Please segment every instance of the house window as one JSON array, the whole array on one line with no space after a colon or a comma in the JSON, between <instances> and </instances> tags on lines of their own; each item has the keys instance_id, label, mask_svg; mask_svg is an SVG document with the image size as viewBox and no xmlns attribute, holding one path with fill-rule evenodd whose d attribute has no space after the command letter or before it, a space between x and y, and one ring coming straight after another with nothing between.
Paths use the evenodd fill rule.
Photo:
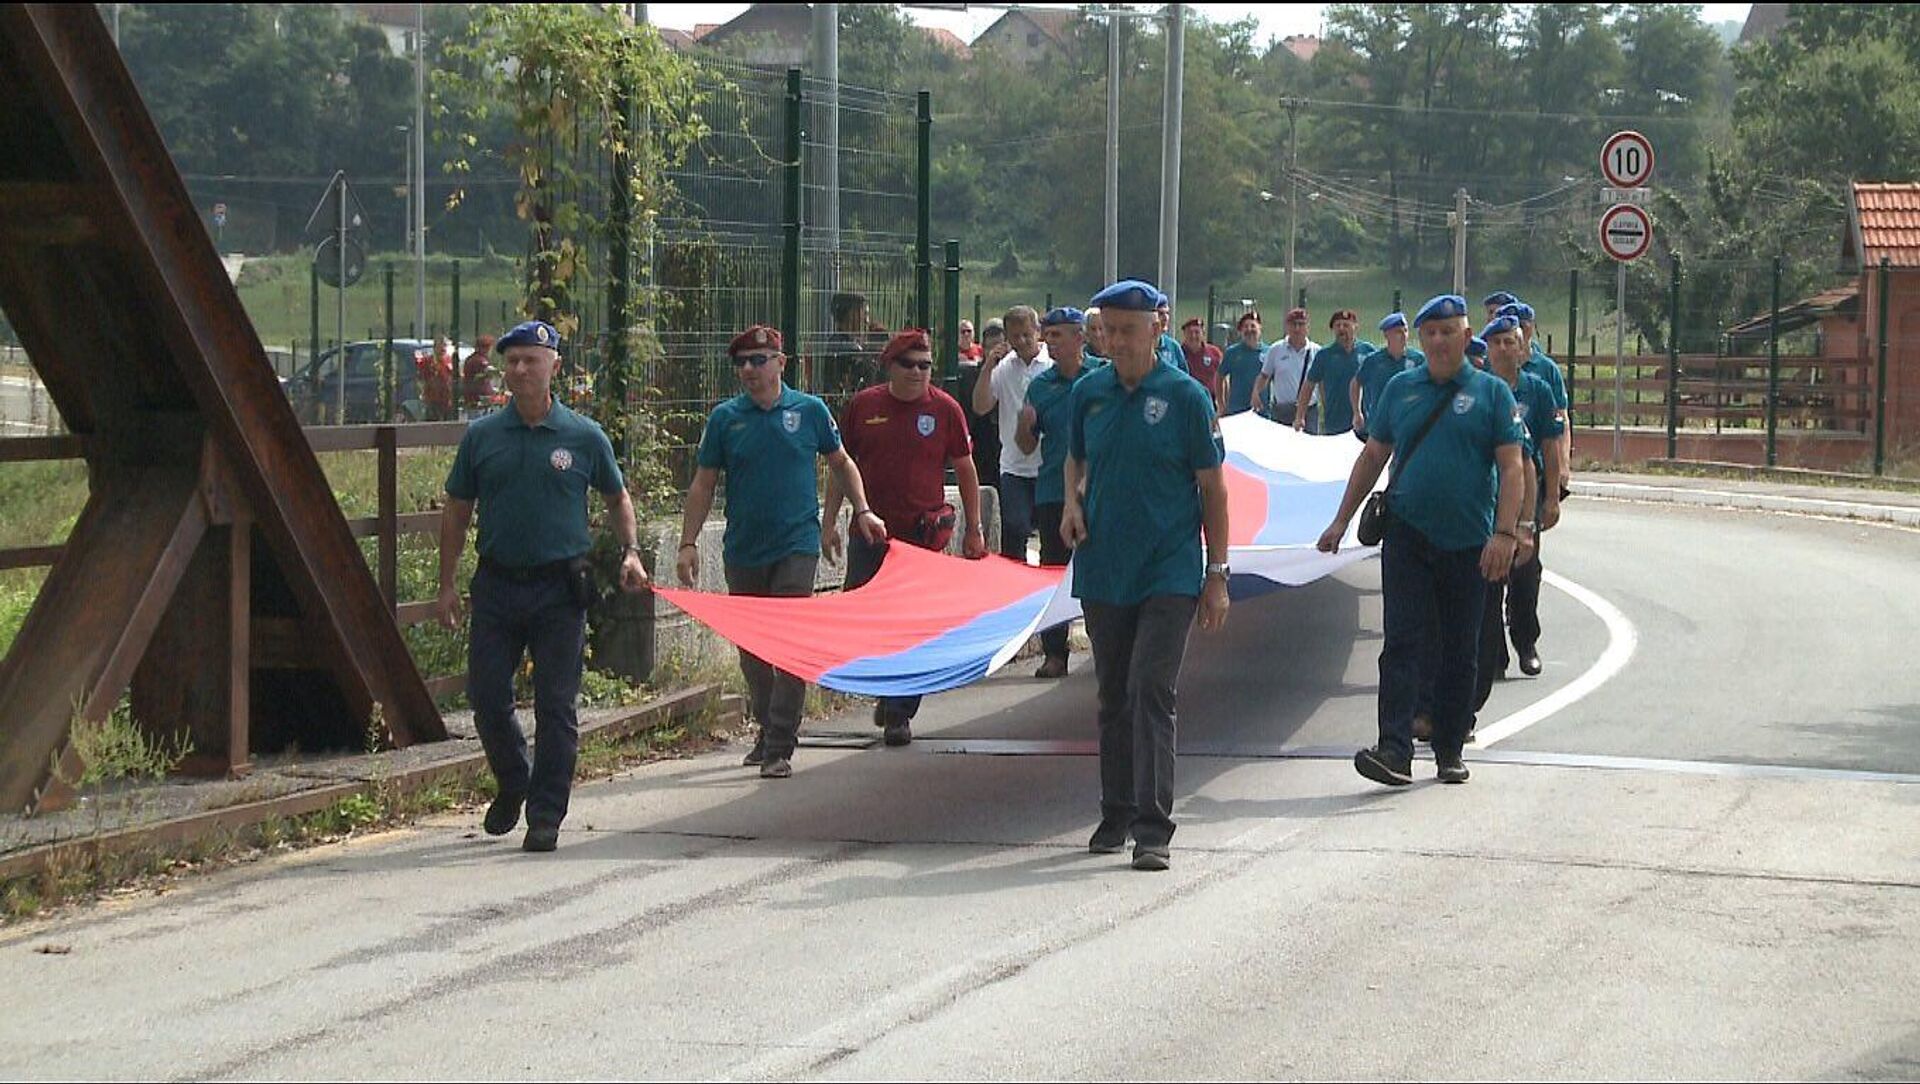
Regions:
<instances>
[{"instance_id":1,"label":"house window","mask_svg":"<svg viewBox=\"0 0 1920 1084\"><path fill-rule=\"evenodd\" d=\"M1027 35L1027 43L1030 48L1038 47L1040 40L1040 36L1038 32L1029 32Z\"/></svg>"}]
</instances>

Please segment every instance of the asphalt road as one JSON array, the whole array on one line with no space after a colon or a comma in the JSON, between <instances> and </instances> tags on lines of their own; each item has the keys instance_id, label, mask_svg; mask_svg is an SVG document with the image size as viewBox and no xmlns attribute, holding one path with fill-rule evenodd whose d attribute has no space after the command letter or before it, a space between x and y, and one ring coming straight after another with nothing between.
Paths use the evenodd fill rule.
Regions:
<instances>
[{"instance_id":1,"label":"asphalt road","mask_svg":"<svg viewBox=\"0 0 1920 1084\"><path fill-rule=\"evenodd\" d=\"M1082 850L1096 810L1089 671L1046 686L1014 672L930 701L908 750L806 748L791 782L763 783L722 754L657 765L579 790L560 852L536 858L479 835L473 814L200 880L165 898L120 902L0 937L0 1075L29 1077L541 1077L902 1078L1637 1077L1914 1079L1920 1068L1920 709L1911 655L1920 533L1792 518L1586 501L1550 540L1548 567L1619 611L1614 626L1561 589L1545 593L1545 676L1501 683L1481 725L1522 718L1546 697L1572 701L1474 755L1471 785L1383 791L1337 757L1371 738L1379 613L1376 565L1236 607L1225 634L1194 639L1182 689L1182 757L1173 872L1148 876ZM1624 651L1623 627L1634 647L1619 673L1574 701L1596 662ZM814 728L870 736L858 714Z\"/></svg>"}]
</instances>

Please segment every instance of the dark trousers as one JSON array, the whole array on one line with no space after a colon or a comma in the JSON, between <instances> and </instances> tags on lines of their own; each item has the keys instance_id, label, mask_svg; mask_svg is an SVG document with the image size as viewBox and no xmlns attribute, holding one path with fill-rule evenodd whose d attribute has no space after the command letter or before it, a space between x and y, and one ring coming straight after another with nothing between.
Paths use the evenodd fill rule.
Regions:
<instances>
[{"instance_id":1,"label":"dark trousers","mask_svg":"<svg viewBox=\"0 0 1920 1084\"><path fill-rule=\"evenodd\" d=\"M1483 708L1490 697L1492 686L1507 670L1511 662L1504 634L1503 604L1511 593L1508 582L1493 582L1486 585L1478 640L1477 669L1473 707L1476 714Z\"/></svg>"},{"instance_id":2,"label":"dark trousers","mask_svg":"<svg viewBox=\"0 0 1920 1084\"><path fill-rule=\"evenodd\" d=\"M1536 531L1534 556L1526 565L1515 565L1510 574L1510 586L1507 592L1507 621L1515 650L1523 654L1536 647L1541 631L1538 614L1538 606L1543 569L1541 564L1539 545L1543 535Z\"/></svg>"},{"instance_id":3,"label":"dark trousers","mask_svg":"<svg viewBox=\"0 0 1920 1084\"><path fill-rule=\"evenodd\" d=\"M574 602L564 575L555 574L519 583L483 564L470 583L471 620L466 691L474 710L476 728L501 794L525 799L527 823L535 827L558 827L566 816L578 747L577 705L584 659L585 611ZM531 652L535 698L535 743L531 763L515 710L514 676L527 652Z\"/></svg>"},{"instance_id":4,"label":"dark trousers","mask_svg":"<svg viewBox=\"0 0 1920 1084\"><path fill-rule=\"evenodd\" d=\"M1094 656L1098 689L1102 823L1130 826L1136 844L1166 847L1176 829L1171 817L1177 724L1176 713L1177 682L1198 600L1191 596L1160 595L1130 607L1083 601L1083 610Z\"/></svg>"},{"instance_id":5,"label":"dark trousers","mask_svg":"<svg viewBox=\"0 0 1920 1084\"><path fill-rule=\"evenodd\" d=\"M739 653L741 667L748 686L750 703L760 730L756 743L768 760L791 758L796 747L805 697L805 683L798 677L778 669L743 649ZM725 577L730 594L763 597L806 597L812 594L819 557L815 554L792 554L766 566L725 565Z\"/></svg>"},{"instance_id":6,"label":"dark trousers","mask_svg":"<svg viewBox=\"0 0 1920 1084\"><path fill-rule=\"evenodd\" d=\"M1060 529L1065 503L1050 502L1035 505L1035 519L1040 536L1040 563L1042 567L1065 567L1070 561L1072 550L1063 539ZM1069 653L1069 623L1041 631L1040 637L1045 657L1065 660Z\"/></svg>"},{"instance_id":7,"label":"dark trousers","mask_svg":"<svg viewBox=\"0 0 1920 1084\"><path fill-rule=\"evenodd\" d=\"M1001 520L1000 554L1025 563L1027 553L1027 541L1033 530L1036 480L1003 473L999 477L998 495Z\"/></svg>"},{"instance_id":8,"label":"dark trousers","mask_svg":"<svg viewBox=\"0 0 1920 1084\"><path fill-rule=\"evenodd\" d=\"M847 540L847 571L842 590L853 590L868 583L879 571L889 543L875 544L869 543L856 533L850 533ZM921 696L906 697L883 697L878 700L879 706L884 713L911 721L915 717L921 704ZM897 538L889 544L904 545L911 544Z\"/></svg>"},{"instance_id":9,"label":"dark trousers","mask_svg":"<svg viewBox=\"0 0 1920 1084\"><path fill-rule=\"evenodd\" d=\"M1416 529L1397 520L1389 529L1382 551L1384 642L1379 661L1380 684L1378 720L1381 752L1396 758L1412 757L1412 719L1421 702L1430 649L1438 669L1432 680L1433 747L1437 753L1458 753L1472 724L1472 699L1477 673L1478 640L1486 584L1479 571L1480 548L1441 551Z\"/></svg>"}]
</instances>

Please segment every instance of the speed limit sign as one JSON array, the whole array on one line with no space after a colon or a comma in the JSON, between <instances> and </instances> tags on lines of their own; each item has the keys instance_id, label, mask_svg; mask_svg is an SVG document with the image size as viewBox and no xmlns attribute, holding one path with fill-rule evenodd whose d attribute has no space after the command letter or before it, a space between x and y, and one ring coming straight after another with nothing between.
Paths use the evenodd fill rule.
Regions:
<instances>
[{"instance_id":1,"label":"speed limit sign","mask_svg":"<svg viewBox=\"0 0 1920 1084\"><path fill-rule=\"evenodd\" d=\"M1653 150L1647 137L1637 131L1627 130L1614 133L1603 145L1601 163L1603 175L1609 184L1616 188L1631 189L1644 186L1651 176L1654 164Z\"/></svg>"}]
</instances>

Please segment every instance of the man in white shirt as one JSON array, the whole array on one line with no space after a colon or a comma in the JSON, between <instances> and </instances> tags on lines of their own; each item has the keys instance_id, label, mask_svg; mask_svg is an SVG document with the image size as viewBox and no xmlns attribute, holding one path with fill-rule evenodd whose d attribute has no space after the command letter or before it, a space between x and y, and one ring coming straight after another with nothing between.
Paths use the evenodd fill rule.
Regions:
<instances>
[{"instance_id":1,"label":"man in white shirt","mask_svg":"<svg viewBox=\"0 0 1920 1084\"><path fill-rule=\"evenodd\" d=\"M987 354L981 364L981 374L974 386L971 406L976 415L997 409L1000 432L1008 438L1002 441L998 490L1001 527L1000 554L1025 563L1028 541L1034 526L1035 487L1041 464L1039 448L1030 453L1021 451L1011 435L1016 433L1030 380L1053 365L1040 338L1039 316L1031 306L1019 305L1008 310L1003 320L1009 351L998 360Z\"/></svg>"},{"instance_id":2,"label":"man in white shirt","mask_svg":"<svg viewBox=\"0 0 1920 1084\"><path fill-rule=\"evenodd\" d=\"M1308 314L1304 308L1294 308L1285 315L1285 337L1269 348L1263 360L1261 375L1256 380L1252 395L1254 409L1259 410L1265 400L1263 393L1271 386L1271 406L1267 416L1289 425L1295 417L1298 397L1308 366L1320 346L1307 338Z\"/></svg>"}]
</instances>

